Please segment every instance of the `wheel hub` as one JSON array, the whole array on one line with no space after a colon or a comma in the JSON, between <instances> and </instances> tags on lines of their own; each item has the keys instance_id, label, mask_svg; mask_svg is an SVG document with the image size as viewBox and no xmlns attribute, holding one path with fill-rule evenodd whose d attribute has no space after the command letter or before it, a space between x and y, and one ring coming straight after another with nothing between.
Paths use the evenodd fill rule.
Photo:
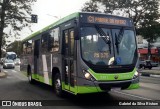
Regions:
<instances>
[{"instance_id":1,"label":"wheel hub","mask_svg":"<svg viewBox=\"0 0 160 109\"><path fill-rule=\"evenodd\" d=\"M31 80L31 75L28 75L28 78L30 82Z\"/></svg>"},{"instance_id":2,"label":"wheel hub","mask_svg":"<svg viewBox=\"0 0 160 109\"><path fill-rule=\"evenodd\" d=\"M56 79L55 87L56 89L56 91L58 94L61 86L60 79Z\"/></svg>"}]
</instances>

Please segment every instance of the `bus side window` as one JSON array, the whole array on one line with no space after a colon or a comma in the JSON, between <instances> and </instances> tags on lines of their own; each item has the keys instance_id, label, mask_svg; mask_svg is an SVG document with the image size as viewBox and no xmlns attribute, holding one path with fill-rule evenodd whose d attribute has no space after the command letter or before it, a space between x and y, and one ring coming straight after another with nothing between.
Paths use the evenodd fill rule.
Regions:
<instances>
[{"instance_id":1,"label":"bus side window","mask_svg":"<svg viewBox=\"0 0 160 109\"><path fill-rule=\"evenodd\" d=\"M31 54L32 52L32 40L28 40L30 41L27 41L27 50L26 48L27 54Z\"/></svg>"},{"instance_id":2,"label":"bus side window","mask_svg":"<svg viewBox=\"0 0 160 109\"><path fill-rule=\"evenodd\" d=\"M74 30L70 31L70 41L71 45L69 46L71 46L71 50L70 51L71 56L74 56L74 42L75 44L74 39L74 31L72 31Z\"/></svg>"},{"instance_id":3,"label":"bus side window","mask_svg":"<svg viewBox=\"0 0 160 109\"><path fill-rule=\"evenodd\" d=\"M48 32L44 34L43 33L41 40L41 51L42 53L46 53L48 50L48 46L47 42L48 44L48 39L49 33Z\"/></svg>"},{"instance_id":4,"label":"bus side window","mask_svg":"<svg viewBox=\"0 0 160 109\"><path fill-rule=\"evenodd\" d=\"M49 46L50 50L49 48L50 52L55 52L59 51L59 28L60 27L56 28L52 30L51 29L51 34L49 42Z\"/></svg>"},{"instance_id":5,"label":"bus side window","mask_svg":"<svg viewBox=\"0 0 160 109\"><path fill-rule=\"evenodd\" d=\"M65 36L65 50L64 51L66 52L64 52L67 57L69 55L69 51L68 53L69 49L68 45L69 47L68 42L68 31L66 31L64 32Z\"/></svg>"},{"instance_id":6,"label":"bus side window","mask_svg":"<svg viewBox=\"0 0 160 109\"><path fill-rule=\"evenodd\" d=\"M26 53L26 43L23 43L23 55L27 54Z\"/></svg>"}]
</instances>

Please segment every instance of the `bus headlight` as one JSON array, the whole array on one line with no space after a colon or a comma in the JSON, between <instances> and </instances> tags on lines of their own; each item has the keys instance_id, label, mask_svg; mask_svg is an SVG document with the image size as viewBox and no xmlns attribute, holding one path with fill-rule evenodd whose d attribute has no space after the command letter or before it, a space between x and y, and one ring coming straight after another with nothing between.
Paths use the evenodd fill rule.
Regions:
<instances>
[{"instance_id":1,"label":"bus headlight","mask_svg":"<svg viewBox=\"0 0 160 109\"><path fill-rule=\"evenodd\" d=\"M89 80L94 81L95 79L88 71L84 70L83 69L84 77Z\"/></svg>"},{"instance_id":2,"label":"bus headlight","mask_svg":"<svg viewBox=\"0 0 160 109\"><path fill-rule=\"evenodd\" d=\"M91 77L90 73L85 73L85 75L84 75L86 79L90 79Z\"/></svg>"},{"instance_id":3,"label":"bus headlight","mask_svg":"<svg viewBox=\"0 0 160 109\"><path fill-rule=\"evenodd\" d=\"M133 77L133 79L134 79L138 77L139 75L139 74L136 70Z\"/></svg>"},{"instance_id":4,"label":"bus headlight","mask_svg":"<svg viewBox=\"0 0 160 109\"><path fill-rule=\"evenodd\" d=\"M136 71L134 75L137 76L138 76L138 72Z\"/></svg>"}]
</instances>

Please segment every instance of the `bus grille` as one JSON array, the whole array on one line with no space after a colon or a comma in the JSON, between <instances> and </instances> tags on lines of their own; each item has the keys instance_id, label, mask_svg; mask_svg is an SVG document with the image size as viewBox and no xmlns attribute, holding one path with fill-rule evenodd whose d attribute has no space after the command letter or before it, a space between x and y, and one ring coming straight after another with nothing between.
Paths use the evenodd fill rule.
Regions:
<instances>
[{"instance_id":1,"label":"bus grille","mask_svg":"<svg viewBox=\"0 0 160 109\"><path fill-rule=\"evenodd\" d=\"M101 90L109 90L113 87L120 87L121 89L125 89L129 87L131 83L132 82L127 82L123 83L100 83L99 86Z\"/></svg>"}]
</instances>

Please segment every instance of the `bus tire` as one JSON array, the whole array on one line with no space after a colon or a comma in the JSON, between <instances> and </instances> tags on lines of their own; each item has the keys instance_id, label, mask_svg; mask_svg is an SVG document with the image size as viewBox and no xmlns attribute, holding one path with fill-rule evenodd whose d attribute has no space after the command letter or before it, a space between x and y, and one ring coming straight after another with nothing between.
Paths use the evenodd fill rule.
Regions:
<instances>
[{"instance_id":1,"label":"bus tire","mask_svg":"<svg viewBox=\"0 0 160 109\"><path fill-rule=\"evenodd\" d=\"M62 85L61 78L59 73L56 73L54 79L53 86L54 84L54 90L57 96L62 97L63 97L63 93L64 94L62 89Z\"/></svg>"},{"instance_id":2,"label":"bus tire","mask_svg":"<svg viewBox=\"0 0 160 109\"><path fill-rule=\"evenodd\" d=\"M28 80L30 84L33 84L34 82L33 78L32 80L32 75L30 67L28 70Z\"/></svg>"}]
</instances>

